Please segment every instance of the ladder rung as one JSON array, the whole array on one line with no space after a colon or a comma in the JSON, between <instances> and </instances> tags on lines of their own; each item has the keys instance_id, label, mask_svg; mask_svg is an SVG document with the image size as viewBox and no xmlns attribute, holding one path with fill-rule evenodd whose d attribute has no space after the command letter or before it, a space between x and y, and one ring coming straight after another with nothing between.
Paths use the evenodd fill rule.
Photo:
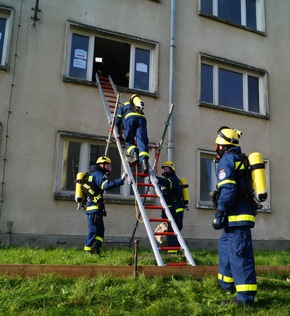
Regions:
<instances>
[{"instance_id":1,"label":"ladder rung","mask_svg":"<svg viewBox=\"0 0 290 316\"><path fill-rule=\"evenodd\" d=\"M156 232L153 234L157 236L158 235L164 236L162 235L166 236L164 235L169 236L173 236L176 234L173 232Z\"/></svg>"},{"instance_id":2,"label":"ladder rung","mask_svg":"<svg viewBox=\"0 0 290 316\"><path fill-rule=\"evenodd\" d=\"M136 175L140 177L148 177L148 174L138 173L132 173L135 177ZM133 166L136 164L130 164L130 166L133 165Z\"/></svg>"},{"instance_id":3,"label":"ladder rung","mask_svg":"<svg viewBox=\"0 0 290 316\"><path fill-rule=\"evenodd\" d=\"M150 218L149 221L152 222L168 222L170 221L166 218Z\"/></svg>"},{"instance_id":4,"label":"ladder rung","mask_svg":"<svg viewBox=\"0 0 290 316\"><path fill-rule=\"evenodd\" d=\"M147 205L149 206L144 206L145 209L163 209L163 207L161 206L155 206Z\"/></svg>"},{"instance_id":5,"label":"ladder rung","mask_svg":"<svg viewBox=\"0 0 290 316\"><path fill-rule=\"evenodd\" d=\"M162 246L164 247L160 247L160 250L168 251L169 250L181 250L181 247L179 246Z\"/></svg>"},{"instance_id":6,"label":"ladder rung","mask_svg":"<svg viewBox=\"0 0 290 316\"><path fill-rule=\"evenodd\" d=\"M149 197L156 198L159 196L156 194L149 194L143 193L145 194L140 194L141 197Z\"/></svg>"},{"instance_id":7,"label":"ladder rung","mask_svg":"<svg viewBox=\"0 0 290 316\"><path fill-rule=\"evenodd\" d=\"M148 186L149 187L153 187L153 184L151 183L137 183L137 186L141 186L144 187Z\"/></svg>"},{"instance_id":8,"label":"ladder rung","mask_svg":"<svg viewBox=\"0 0 290 316\"><path fill-rule=\"evenodd\" d=\"M174 263L173 262L165 264L168 266L188 266L188 263L186 262L178 262Z\"/></svg>"},{"instance_id":9,"label":"ladder rung","mask_svg":"<svg viewBox=\"0 0 290 316\"><path fill-rule=\"evenodd\" d=\"M108 77L100 76L99 77L100 81L103 80L104 81L108 81L109 83L109 78Z\"/></svg>"}]
</instances>

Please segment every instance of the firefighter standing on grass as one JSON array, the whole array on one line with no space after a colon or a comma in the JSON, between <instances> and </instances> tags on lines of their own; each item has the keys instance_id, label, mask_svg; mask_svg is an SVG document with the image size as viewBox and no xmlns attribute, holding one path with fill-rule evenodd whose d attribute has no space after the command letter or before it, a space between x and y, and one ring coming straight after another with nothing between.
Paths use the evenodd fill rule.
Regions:
<instances>
[{"instance_id":1,"label":"firefighter standing on grass","mask_svg":"<svg viewBox=\"0 0 290 316\"><path fill-rule=\"evenodd\" d=\"M116 179L112 181L109 181L107 176L111 173L111 159L105 156L102 156L97 159L95 168L89 174L87 183L89 190L92 190L96 192L93 197L88 195L87 202L85 207L85 211L87 216L88 222L88 234L86 238L84 246L84 250L90 253L100 254L100 248L102 245L104 237L105 229L103 220L103 216L106 216L106 212L104 203L103 196L104 191L110 190L123 185L127 174L123 173L121 178Z\"/></svg>"},{"instance_id":2,"label":"firefighter standing on grass","mask_svg":"<svg viewBox=\"0 0 290 316\"><path fill-rule=\"evenodd\" d=\"M257 290L257 286L252 241L251 230L255 225L255 210L246 195L248 183L245 166L241 163L241 149L239 145L239 139L241 132L231 128L224 126L218 130L218 134L216 139L217 167L217 185L216 198L214 202L216 206L216 212L212 224L213 228L217 230L222 229L219 245L218 254L219 258L218 267L218 281L223 290L233 293L237 292L236 296L229 300L222 301L221 305L232 304L241 305L253 303Z\"/></svg>"},{"instance_id":3,"label":"firefighter standing on grass","mask_svg":"<svg viewBox=\"0 0 290 316\"><path fill-rule=\"evenodd\" d=\"M184 205L182 191L182 185L179 178L176 176L174 163L171 161L164 161L161 167L163 177L156 177L161 188L162 193L165 201L170 211L179 230L181 231L183 227ZM168 246L172 247L176 246L180 246L178 240L176 236L169 236L168 234L167 238ZM172 226L168 221L168 232L173 232ZM167 218L166 214L163 209L161 214L162 218ZM168 252L178 253L176 250L169 250Z\"/></svg>"},{"instance_id":4,"label":"firefighter standing on grass","mask_svg":"<svg viewBox=\"0 0 290 316\"><path fill-rule=\"evenodd\" d=\"M148 146L147 123L144 112L144 104L139 95L133 94L131 97L129 102L125 102L118 110L115 126L116 125L118 133L121 137L122 133L122 123L124 130L124 140L126 145L126 149L131 158L131 163L135 163L140 161L141 167L141 172L145 174L148 173L149 169L148 163L149 157Z\"/></svg>"}]
</instances>

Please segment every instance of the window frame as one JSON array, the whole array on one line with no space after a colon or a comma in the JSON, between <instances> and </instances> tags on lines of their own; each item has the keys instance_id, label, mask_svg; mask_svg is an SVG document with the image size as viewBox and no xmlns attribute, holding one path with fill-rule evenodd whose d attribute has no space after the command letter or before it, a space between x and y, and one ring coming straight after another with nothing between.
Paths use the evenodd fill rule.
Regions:
<instances>
[{"instance_id":1,"label":"window frame","mask_svg":"<svg viewBox=\"0 0 290 316\"><path fill-rule=\"evenodd\" d=\"M197 172L197 196L196 207L199 209L207 209L211 210L214 209L213 203L211 202L210 198L206 201L201 200L201 159L206 157L208 158L212 157L212 161L216 156L216 152L204 149L198 149ZM263 207L262 209L257 211L259 213L271 213L270 182L270 163L269 159L265 159L263 156L264 164L265 162L265 167L267 186L268 184L267 190L268 196L266 201L262 203ZM212 190L213 189L214 190L217 182L216 180L216 176L215 177ZM215 174L216 175L216 170L211 170L211 174ZM213 168L217 168L213 160L212 166Z\"/></svg>"},{"instance_id":2,"label":"window frame","mask_svg":"<svg viewBox=\"0 0 290 316\"><path fill-rule=\"evenodd\" d=\"M157 95L158 70L159 43L155 41L131 35L103 29L93 26L80 23L68 19L66 27L66 42L65 61L63 80L66 81L82 83L90 85L95 85L96 83L91 80L93 69L94 41L96 37L107 39L118 42L127 43L130 45L130 52L129 87L118 86L119 89L124 91L131 90L140 90L146 94L150 94ZM70 69L70 64L72 41L72 33L89 37L89 42L86 79L82 79L75 77L71 77L69 73ZM150 59L149 86L149 90L144 90L133 87L134 78L135 56L136 48L148 50L150 51Z\"/></svg>"},{"instance_id":3,"label":"window frame","mask_svg":"<svg viewBox=\"0 0 290 316\"><path fill-rule=\"evenodd\" d=\"M241 24L237 23L233 22L235 21L226 20L218 16L218 0L212 0L212 13L202 12L201 5L201 1L203 0L199 0L198 14L202 16L216 20L237 27L260 34L261 35L265 35L265 0L256 0L256 28L253 28L246 25L246 0L241 0Z\"/></svg>"},{"instance_id":4,"label":"window frame","mask_svg":"<svg viewBox=\"0 0 290 316\"><path fill-rule=\"evenodd\" d=\"M63 168L63 150L65 141L77 142L81 143L80 152L78 172L82 172L86 173L89 169L89 165L90 145L100 145L105 147L107 143L107 137L100 135L96 135L78 132L69 131L65 130L57 130L57 146L56 169L56 179L54 191L54 200L68 200L70 201L75 199L75 191L61 189L62 174ZM110 191L104 193L107 202L114 203L126 203L131 204L135 202L135 197L130 184L125 179L124 185L120 187L120 194L110 194ZM124 170L122 164L120 157L120 177ZM150 204L153 202L153 198L149 198L145 201ZM143 181L149 181L149 178L144 178ZM112 143L111 146L117 147L115 143ZM149 154L153 149L149 147Z\"/></svg>"},{"instance_id":5,"label":"window frame","mask_svg":"<svg viewBox=\"0 0 290 316\"><path fill-rule=\"evenodd\" d=\"M198 62L199 67L198 71L199 75L199 98L198 105L216 109L226 111L258 117L266 119L269 119L268 98L268 73L266 70L247 65L242 63L236 62L223 58L215 56L202 52L198 54L199 61ZM218 69L223 69L232 71L243 75L243 92L242 90L243 98L243 109L239 109L219 104L218 87ZM206 102L201 100L202 83L201 80L202 64L209 65L213 67L213 103ZM259 113L255 112L248 111L248 94L247 77L252 76L258 78L259 96Z\"/></svg>"},{"instance_id":6,"label":"window frame","mask_svg":"<svg viewBox=\"0 0 290 316\"><path fill-rule=\"evenodd\" d=\"M3 40L2 57L0 61L0 70L7 70L8 68L9 54L9 50L11 37L14 13L14 8L6 6L0 5L0 18L2 18L6 20L5 27L5 32L3 36Z\"/></svg>"}]
</instances>

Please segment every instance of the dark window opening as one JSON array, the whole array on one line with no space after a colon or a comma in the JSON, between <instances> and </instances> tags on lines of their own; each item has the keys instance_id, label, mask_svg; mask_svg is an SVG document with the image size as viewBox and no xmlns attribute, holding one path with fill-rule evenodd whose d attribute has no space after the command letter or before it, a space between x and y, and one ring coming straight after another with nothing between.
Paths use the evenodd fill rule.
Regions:
<instances>
[{"instance_id":1,"label":"dark window opening","mask_svg":"<svg viewBox=\"0 0 290 316\"><path fill-rule=\"evenodd\" d=\"M109 75L111 76L115 84L119 86L128 87L128 76L130 65L130 44L124 42L120 42L98 37L95 37L94 58L92 78L92 81L96 81L95 74L97 71L99 76L107 77ZM102 62L96 60L96 58L101 58Z\"/></svg>"}]
</instances>

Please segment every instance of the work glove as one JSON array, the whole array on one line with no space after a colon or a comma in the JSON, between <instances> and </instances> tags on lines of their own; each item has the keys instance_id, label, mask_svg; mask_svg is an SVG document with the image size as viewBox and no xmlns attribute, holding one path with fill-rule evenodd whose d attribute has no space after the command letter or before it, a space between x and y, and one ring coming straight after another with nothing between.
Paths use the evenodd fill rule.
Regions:
<instances>
[{"instance_id":1,"label":"work glove","mask_svg":"<svg viewBox=\"0 0 290 316\"><path fill-rule=\"evenodd\" d=\"M115 137L119 139L121 143L124 143L124 139L121 134L117 133L119 134L115 135L117 136Z\"/></svg>"},{"instance_id":2,"label":"work glove","mask_svg":"<svg viewBox=\"0 0 290 316\"><path fill-rule=\"evenodd\" d=\"M124 171L121 177L122 180L124 181L128 176L129 175L125 172Z\"/></svg>"},{"instance_id":3,"label":"work glove","mask_svg":"<svg viewBox=\"0 0 290 316\"><path fill-rule=\"evenodd\" d=\"M224 212L220 211L217 211L215 214L214 218L212 222L212 226L215 230L219 230L223 228L224 226Z\"/></svg>"}]
</instances>

